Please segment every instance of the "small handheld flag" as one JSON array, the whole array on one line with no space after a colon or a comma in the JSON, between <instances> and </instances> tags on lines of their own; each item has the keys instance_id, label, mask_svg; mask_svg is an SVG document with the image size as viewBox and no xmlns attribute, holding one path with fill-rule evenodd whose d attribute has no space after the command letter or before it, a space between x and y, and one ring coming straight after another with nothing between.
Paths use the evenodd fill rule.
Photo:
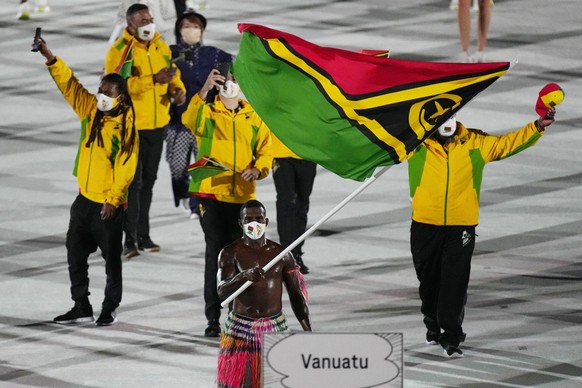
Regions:
<instances>
[{"instance_id":1,"label":"small handheld flag","mask_svg":"<svg viewBox=\"0 0 582 388\"><path fill-rule=\"evenodd\" d=\"M129 78L132 74L133 60L133 49L134 39L131 39L126 45L122 54L120 61L118 65L115 69L115 72L122 76L125 79Z\"/></svg>"},{"instance_id":2,"label":"small handheld flag","mask_svg":"<svg viewBox=\"0 0 582 388\"><path fill-rule=\"evenodd\" d=\"M192 181L198 182L202 180L219 174L227 171L231 171L233 170L217 162L206 156L202 156L199 160L192 164L187 167L188 173L190 174Z\"/></svg>"}]
</instances>

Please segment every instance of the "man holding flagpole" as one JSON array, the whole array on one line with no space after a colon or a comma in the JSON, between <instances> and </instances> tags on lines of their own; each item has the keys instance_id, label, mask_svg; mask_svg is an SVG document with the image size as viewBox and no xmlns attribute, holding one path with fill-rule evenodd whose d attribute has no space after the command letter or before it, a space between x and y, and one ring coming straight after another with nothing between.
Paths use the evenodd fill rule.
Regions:
<instances>
[{"instance_id":1,"label":"man holding flagpole","mask_svg":"<svg viewBox=\"0 0 582 388\"><path fill-rule=\"evenodd\" d=\"M209 337L218 337L220 333L221 300L217 292L218 255L223 248L241 237L242 231L239 221L241 205L256 197L256 180L263 179L268 176L273 160L271 140L271 133L266 125L248 102L239 98L240 87L229 71L226 77L214 68L208 76L205 83L199 92L192 97L187 109L182 116L182 123L191 130L196 137L199 148L199 158L203 157L217 165L225 168L225 172L197 181L191 180L190 191L198 197L200 205L200 221L205 237L205 282L204 286L205 312L208 324L203 335ZM218 95L206 102L209 92L218 88Z\"/></svg>"},{"instance_id":2,"label":"man holding flagpole","mask_svg":"<svg viewBox=\"0 0 582 388\"><path fill-rule=\"evenodd\" d=\"M162 153L164 128L169 123L170 117L169 109L171 103L183 104L185 100L185 88L180 78L179 70L170 64L171 54L169 46L162 40L160 34L156 32L154 20L147 5L137 3L130 6L126 12L127 26L122 36L109 49L105 62L105 73L116 72L126 78L135 109L135 123L140 139L139 161L134 180L130 186L126 221L124 226L125 238L123 255L128 259L139 254L138 249L150 252L160 251L160 246L154 243L150 236L149 213L152 200L154 186Z\"/></svg>"},{"instance_id":3,"label":"man holding flagpole","mask_svg":"<svg viewBox=\"0 0 582 388\"><path fill-rule=\"evenodd\" d=\"M234 299L232 311L228 314L220 344L218 360L218 387L261 387L261 366L262 334L267 333L288 331L287 320L282 308L283 285L288 293L292 310L304 331L312 331L307 300L307 289L300 270L291 253L287 253L278 263L267 271L263 269L268 262L284 250L280 244L266 238L265 232L269 221L263 204L256 200L250 200L243 205L240 212L239 222L243 229L243 236L224 248L219 255L218 290L219 295L226 298L248 281L253 283L249 288Z\"/></svg>"}]
</instances>

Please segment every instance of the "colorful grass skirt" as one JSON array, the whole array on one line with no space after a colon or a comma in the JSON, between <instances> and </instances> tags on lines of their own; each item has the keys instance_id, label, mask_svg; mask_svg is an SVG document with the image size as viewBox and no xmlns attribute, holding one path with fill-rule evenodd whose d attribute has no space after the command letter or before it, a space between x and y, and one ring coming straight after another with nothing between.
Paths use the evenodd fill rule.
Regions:
<instances>
[{"instance_id":1,"label":"colorful grass skirt","mask_svg":"<svg viewBox=\"0 0 582 388\"><path fill-rule=\"evenodd\" d=\"M288 331L286 317L282 312L273 317L261 318L252 318L243 316L230 312L225 323L225 327L222 333L218 358L218 388L235 388L246 387L245 382L252 381L252 388L261 388L261 363L262 333L283 332Z\"/></svg>"}]
</instances>

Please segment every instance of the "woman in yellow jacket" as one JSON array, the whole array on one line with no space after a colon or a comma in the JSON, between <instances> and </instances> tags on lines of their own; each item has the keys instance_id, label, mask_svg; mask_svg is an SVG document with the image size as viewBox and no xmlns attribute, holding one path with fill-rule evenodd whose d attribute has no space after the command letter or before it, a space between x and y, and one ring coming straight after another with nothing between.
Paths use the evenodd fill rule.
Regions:
<instances>
[{"instance_id":1,"label":"woman in yellow jacket","mask_svg":"<svg viewBox=\"0 0 582 388\"><path fill-rule=\"evenodd\" d=\"M68 66L48 49L45 41L41 39L40 52L45 57L48 69L57 86L81 120L81 137L74 170L78 182L79 194L71 206L69 227L66 238L67 256L72 298L76 305L68 312L53 319L57 323L77 323L94 321L93 310L89 300L88 256L99 248L105 261L107 279L101 313L96 322L97 326L110 325L116 321L116 309L120 303L122 295L122 266L121 261L123 220L128 188L133 179L138 159L138 137L134 122L134 111L125 80L117 74L106 75L101 81L97 95L93 95L82 86Z\"/></svg>"},{"instance_id":2,"label":"woman in yellow jacket","mask_svg":"<svg viewBox=\"0 0 582 388\"><path fill-rule=\"evenodd\" d=\"M206 156L231 170L197 182L191 180L190 189L198 198L200 205L200 222L205 235L206 246L205 257L205 312L208 323L205 336L218 337L220 332L219 320L220 316L221 302L217 292L218 255L223 248L242 236L242 229L239 223L241 205L248 201L255 198L256 180L267 178L273 160L270 131L248 102L239 98L239 86L230 74L225 78L217 69L213 69L199 92L193 96L182 118L184 125L192 130L197 139L199 149L198 158ZM207 94L215 88L219 88L218 96L206 103Z\"/></svg>"},{"instance_id":3,"label":"woman in yellow jacket","mask_svg":"<svg viewBox=\"0 0 582 388\"><path fill-rule=\"evenodd\" d=\"M478 223L479 199L483 170L486 163L507 158L535 144L549 125L555 120L553 109L547 116L529 124L519 130L499 136L493 136L481 131L467 128L452 116L434 135L423 142L410 156L408 162L410 192L412 200L411 250L417 277L420 282L419 291L422 312L427 329L426 340L429 344L441 344L447 357L463 356L459 344L466 339L462 327L471 262L475 241L475 228Z\"/></svg>"}]
</instances>

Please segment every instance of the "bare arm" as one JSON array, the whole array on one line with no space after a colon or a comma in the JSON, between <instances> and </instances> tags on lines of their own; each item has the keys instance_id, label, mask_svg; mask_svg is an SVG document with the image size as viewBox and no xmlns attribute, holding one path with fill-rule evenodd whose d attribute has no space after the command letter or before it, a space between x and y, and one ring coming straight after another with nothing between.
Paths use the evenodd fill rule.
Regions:
<instances>
[{"instance_id":1,"label":"bare arm","mask_svg":"<svg viewBox=\"0 0 582 388\"><path fill-rule=\"evenodd\" d=\"M294 313L304 331L312 331L307 300L307 291L303 276L295 264L295 262L291 254L288 254L283 260L285 264L283 271L283 280L288 293L291 305Z\"/></svg>"}]
</instances>

